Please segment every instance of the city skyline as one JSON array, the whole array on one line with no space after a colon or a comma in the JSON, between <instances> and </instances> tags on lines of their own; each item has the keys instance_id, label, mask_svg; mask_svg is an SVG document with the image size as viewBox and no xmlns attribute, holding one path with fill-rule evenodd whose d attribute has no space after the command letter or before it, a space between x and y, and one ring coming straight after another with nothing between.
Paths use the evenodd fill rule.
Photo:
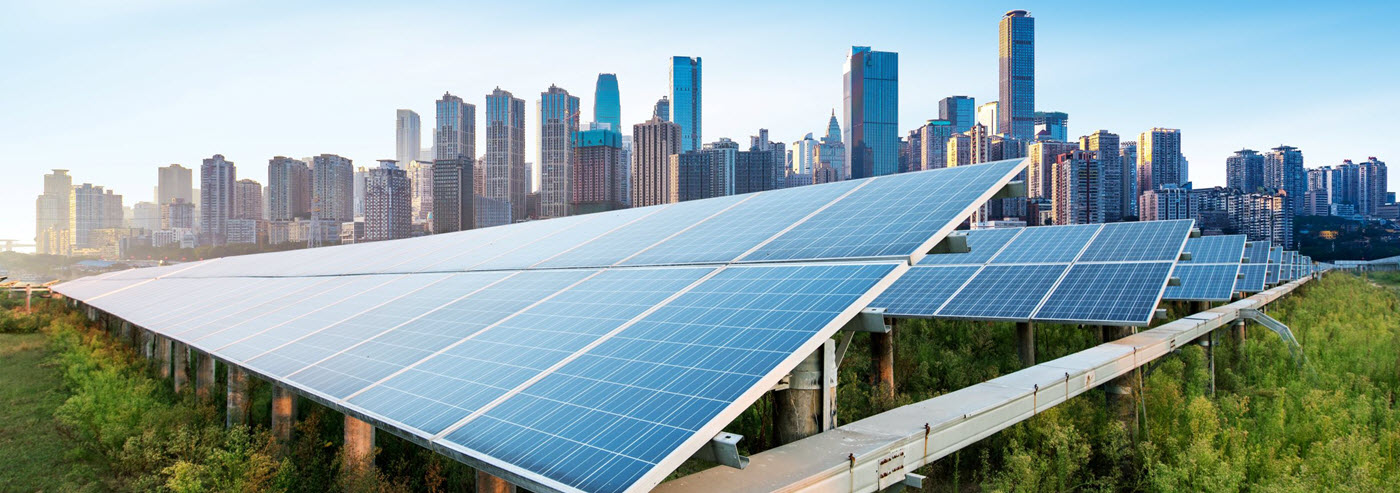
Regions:
<instances>
[{"instance_id":1,"label":"city skyline","mask_svg":"<svg viewBox=\"0 0 1400 493\"><path fill-rule=\"evenodd\" d=\"M1121 33L1084 32L1085 20L1149 15L1145 10L1130 14L1024 3L993 6L939 5L939 11L962 21L945 32L900 28L909 21L891 18L893 30L857 23L847 33L812 35L779 29L769 50L801 56L758 69L743 44L766 40L677 35L650 45L614 49L615 56L590 57L537 68L533 58L473 52L470 45L431 46L424 40L395 39L387 32L368 37L385 45L365 52L364 40L334 38L292 47L306 65L376 63L406 42L415 68L386 79L370 71L340 70L347 88L289 74L283 84L274 69L227 57L217 46L209 56L197 56L195 47L163 48L173 59L162 62L129 52L136 70L105 80L102 73L120 68L97 61L85 66L107 85L83 82L55 62L160 42L148 34L115 36L115 45L79 52L71 45L85 38L190 16L230 13L227 33L257 32L315 13L291 8L287 20L252 22L221 4L175 7L156 3L123 8L97 7L86 15L60 21L41 4L27 7L37 23L5 29L0 41L45 26L101 22L93 32L24 52L15 61L31 67L0 83L8 93L31 95L9 105L0 132L0 169L16 176L0 195L0 207L16 212L0 218L0 238L32 239L34 197L43 191L40 176L51 168L69 169L75 184L92 183L125 196L127 206L150 200L157 168L176 162L190 169L216 153L241 164L238 177L269 184L263 163L275 156L341 155L364 167L395 152L389 113L402 107L429 118L434 100L446 90L484 108L482 95L497 86L530 95L553 84L587 97L599 73L618 73L623 128L645 121L655 99L668 93L668 59L677 54L707 58L704 83L706 104L702 143L728 137L739 141L759 127L771 129L775 141L790 142L820 131L832 108L840 109L842 52L857 44L900 53L901 74L899 135L938 115L936 102L946 96L967 94L981 103L996 99L996 22L1006 10L1026 9L1037 19L1037 110L1071 113L1070 138L1103 129L1128 137L1158 126L1182 129L1182 153L1192 164L1190 177L1199 187L1225 184L1225 159L1242 147L1269 149L1284 143L1302 149L1309 167L1340 164L1342 159L1393 158L1395 148L1382 125L1366 124L1396 110L1400 97L1382 81L1393 78L1394 64L1373 67L1345 55L1312 60L1295 54L1335 48L1336 39L1312 36L1303 52L1267 18L1305 15L1300 10L1256 12L1247 8L1219 7L1193 14L1179 8L1160 12L1158 25ZM1082 71L1056 67L1092 48L1124 63L1123 79L1101 87ZM1168 30L1174 43L1167 57L1182 62L1172 77L1136 75L1126 54L1165 43ZM1287 80L1218 78L1244 56L1262 72L1271 63L1308 63ZM1307 13L1312 29L1342 28L1377 10L1357 8L1349 12L1325 11ZM435 65L434 55L456 49L482 67L512 67L517 70L482 70L463 81L459 68ZM1257 24L1210 32L1210 44L1182 35L1223 26L1206 16L1230 12L1254 14ZM364 28L381 9L336 9L323 27ZM95 98L109 108L73 125L67 109ZM387 24L431 18L417 6L387 12ZM630 12L609 20L585 15L581 25L563 29L563 37L591 22L620 22L646 16ZM38 86L51 80L88 97L56 99L55 88ZM538 123L526 116L526 148L536 147ZM196 36L209 26L173 28L166 37ZM1196 62L1182 59L1203 51L1222 52ZM538 35L561 36L558 26L541 26ZM216 69L228 79L211 80L200 71ZM934 50L932 40L943 41L958 50ZM241 41L235 49L258 48L257 41ZM835 24L835 15L803 13ZM1324 82L1344 73L1356 74L1343 82ZM585 97L580 106L591 109L595 100ZM305 71L295 66L279 68L287 73ZM524 159L540 164L532 152Z\"/></svg>"}]
</instances>

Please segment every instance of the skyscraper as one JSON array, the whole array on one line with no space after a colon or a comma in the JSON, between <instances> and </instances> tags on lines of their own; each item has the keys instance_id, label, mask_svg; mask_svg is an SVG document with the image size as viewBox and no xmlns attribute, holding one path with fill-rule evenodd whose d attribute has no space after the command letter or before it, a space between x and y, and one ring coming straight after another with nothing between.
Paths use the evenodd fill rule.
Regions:
<instances>
[{"instance_id":1,"label":"skyscraper","mask_svg":"<svg viewBox=\"0 0 1400 493\"><path fill-rule=\"evenodd\" d=\"M1369 157L1368 160L1357 165L1356 206L1356 212L1364 216L1371 217L1377 216L1381 206L1387 203L1388 193L1388 173L1386 164L1375 157Z\"/></svg>"},{"instance_id":2,"label":"skyscraper","mask_svg":"<svg viewBox=\"0 0 1400 493\"><path fill-rule=\"evenodd\" d=\"M1089 224L1107 222L1103 208L1111 201L1103 192L1116 188L1117 184L1111 184L1104 180L1104 175L1101 171L1098 151L1077 149L1060 155L1054 167L1052 208L1055 224Z\"/></svg>"},{"instance_id":3,"label":"skyscraper","mask_svg":"<svg viewBox=\"0 0 1400 493\"><path fill-rule=\"evenodd\" d=\"M671 120L681 126L682 135L681 152L699 149L702 141L702 82L701 57L693 57L676 56L672 58L670 85Z\"/></svg>"},{"instance_id":4,"label":"skyscraper","mask_svg":"<svg viewBox=\"0 0 1400 493\"><path fill-rule=\"evenodd\" d=\"M231 219L240 219L263 220L263 191L260 183L250 179L241 179L234 183L234 205Z\"/></svg>"},{"instance_id":5,"label":"skyscraper","mask_svg":"<svg viewBox=\"0 0 1400 493\"><path fill-rule=\"evenodd\" d=\"M460 97L445 93L443 97L436 102L436 121L433 159L455 159L461 156L474 159L476 155L475 140L475 106L464 102Z\"/></svg>"},{"instance_id":6,"label":"skyscraper","mask_svg":"<svg viewBox=\"0 0 1400 493\"><path fill-rule=\"evenodd\" d=\"M365 188L369 173L369 169L362 166L355 168L352 177L352 190L353 218L359 218L364 215L365 197Z\"/></svg>"},{"instance_id":7,"label":"skyscraper","mask_svg":"<svg viewBox=\"0 0 1400 493\"><path fill-rule=\"evenodd\" d=\"M178 164L173 164L158 169L157 204L167 204L176 199L181 199L188 203L193 203L192 171Z\"/></svg>"},{"instance_id":8,"label":"skyscraper","mask_svg":"<svg viewBox=\"0 0 1400 493\"><path fill-rule=\"evenodd\" d=\"M1011 10L1004 15L999 24L999 133L1007 133L1014 138L1028 141L1034 139L1035 85L1035 47L1034 20L1026 10Z\"/></svg>"},{"instance_id":9,"label":"skyscraper","mask_svg":"<svg viewBox=\"0 0 1400 493\"><path fill-rule=\"evenodd\" d=\"M929 120L919 128L920 160L917 167L918 170L926 170L943 168L947 166L947 146L949 138L955 133L953 122L944 119Z\"/></svg>"},{"instance_id":10,"label":"skyscraper","mask_svg":"<svg viewBox=\"0 0 1400 493\"><path fill-rule=\"evenodd\" d=\"M711 198L734 194L734 180L738 149L738 144L724 137L720 141L704 144L701 149L681 153L670 156L670 182L671 201L676 202Z\"/></svg>"},{"instance_id":11,"label":"skyscraper","mask_svg":"<svg viewBox=\"0 0 1400 493\"><path fill-rule=\"evenodd\" d=\"M1264 155L1264 186L1281 190L1286 194L1285 205L1286 210L1295 215L1301 215L1304 211L1304 195L1307 189L1307 177L1304 165L1304 157L1300 150L1290 146L1282 145L1272 149Z\"/></svg>"},{"instance_id":12,"label":"skyscraper","mask_svg":"<svg viewBox=\"0 0 1400 493\"><path fill-rule=\"evenodd\" d=\"M510 221L520 220L526 217L526 197L529 192L530 184L524 158L525 101L498 87L486 97L486 123L487 145L485 160L483 197L509 205Z\"/></svg>"},{"instance_id":13,"label":"skyscraper","mask_svg":"<svg viewBox=\"0 0 1400 493\"><path fill-rule=\"evenodd\" d=\"M405 170L400 169L393 160L379 160L379 167L370 170L366 183L365 202L365 223L364 240L369 241L391 240L409 237L411 232L412 214L410 184Z\"/></svg>"},{"instance_id":14,"label":"skyscraper","mask_svg":"<svg viewBox=\"0 0 1400 493\"><path fill-rule=\"evenodd\" d=\"M790 169L788 171L793 174L810 174L815 166L816 162L817 150L818 142L810 132L802 140L794 141L790 152L792 156Z\"/></svg>"},{"instance_id":15,"label":"skyscraper","mask_svg":"<svg viewBox=\"0 0 1400 493\"><path fill-rule=\"evenodd\" d=\"M477 226L476 215L476 203L473 185L476 175L473 171L475 160L465 156L454 159L439 159L431 166L432 180L432 232L438 234L472 229Z\"/></svg>"},{"instance_id":16,"label":"skyscraper","mask_svg":"<svg viewBox=\"0 0 1400 493\"><path fill-rule=\"evenodd\" d=\"M842 138L842 131L833 110L828 123L828 133L820 139L822 143L818 146L817 161L817 169L813 169L813 184L842 180L849 177L848 161L846 159L846 148ZM825 178L831 178L826 181L816 181L819 173Z\"/></svg>"},{"instance_id":17,"label":"skyscraper","mask_svg":"<svg viewBox=\"0 0 1400 493\"><path fill-rule=\"evenodd\" d=\"M221 246L227 239L227 221L232 218L234 203L234 185L237 180L234 163L227 161L223 155L218 154L203 160L201 168L200 211L202 243Z\"/></svg>"},{"instance_id":18,"label":"skyscraper","mask_svg":"<svg viewBox=\"0 0 1400 493\"><path fill-rule=\"evenodd\" d=\"M573 156L572 141L579 128L580 101L578 97L572 96L564 89L551 85L549 89L541 94L537 105L540 125L540 135L537 159L540 164L540 219L569 216L570 196L570 166Z\"/></svg>"},{"instance_id":19,"label":"skyscraper","mask_svg":"<svg viewBox=\"0 0 1400 493\"><path fill-rule=\"evenodd\" d=\"M269 160L267 193L268 207L268 219L272 221L289 221L299 218L310 218L312 195L310 169L304 161L282 156L277 156Z\"/></svg>"},{"instance_id":20,"label":"skyscraper","mask_svg":"<svg viewBox=\"0 0 1400 493\"><path fill-rule=\"evenodd\" d=\"M411 192L411 205L413 212L412 220L415 224L429 220L433 209L433 166L431 162L414 161L409 163L405 170L409 179Z\"/></svg>"},{"instance_id":21,"label":"skyscraper","mask_svg":"<svg viewBox=\"0 0 1400 493\"><path fill-rule=\"evenodd\" d=\"M679 125L665 120L656 115L651 120L633 126L634 163L632 179L632 206L639 207L668 203L672 202L671 177L670 168L671 156L680 153L681 130Z\"/></svg>"},{"instance_id":22,"label":"skyscraper","mask_svg":"<svg viewBox=\"0 0 1400 493\"><path fill-rule=\"evenodd\" d=\"M44 192L36 199L36 253L54 255L68 255L72 245L72 236L70 221L72 214L70 197L73 192L72 177L64 169L54 169L51 174L44 175Z\"/></svg>"},{"instance_id":23,"label":"skyscraper","mask_svg":"<svg viewBox=\"0 0 1400 493\"><path fill-rule=\"evenodd\" d=\"M899 138L898 133L898 53L873 51L869 46L854 46L846 61L844 76L844 99L845 141L848 147L845 168L849 170L849 178L861 178L895 173L898 168Z\"/></svg>"},{"instance_id":24,"label":"skyscraper","mask_svg":"<svg viewBox=\"0 0 1400 493\"><path fill-rule=\"evenodd\" d=\"M354 220L354 169L352 160L333 154L323 154L312 158L311 174L312 178L312 211L313 219L330 223L350 222Z\"/></svg>"},{"instance_id":25,"label":"skyscraper","mask_svg":"<svg viewBox=\"0 0 1400 493\"><path fill-rule=\"evenodd\" d=\"M662 120L671 121L670 102L669 97L664 96L655 103L653 112L653 116Z\"/></svg>"},{"instance_id":26,"label":"skyscraper","mask_svg":"<svg viewBox=\"0 0 1400 493\"><path fill-rule=\"evenodd\" d=\"M1139 210L1138 197L1140 193L1137 162L1137 142L1131 139L1126 141L1120 141L1120 160L1122 164L1124 175L1124 202L1126 206L1124 210L1125 216L1136 217Z\"/></svg>"},{"instance_id":27,"label":"skyscraper","mask_svg":"<svg viewBox=\"0 0 1400 493\"><path fill-rule=\"evenodd\" d=\"M69 224L68 228L71 233L73 254L79 254L78 250L97 249L103 246L98 240L96 230L121 227L122 218L122 195L117 195L101 186L94 186L88 183L73 187L69 199ZM96 252L87 251L80 254L91 254Z\"/></svg>"},{"instance_id":28,"label":"skyscraper","mask_svg":"<svg viewBox=\"0 0 1400 493\"><path fill-rule=\"evenodd\" d=\"M999 110L1000 106L998 101L992 101L984 104L977 107L976 111L974 124L980 124L987 128L987 132L992 135L1004 132L1000 127L999 116ZM972 129L970 125L969 131Z\"/></svg>"},{"instance_id":29,"label":"skyscraper","mask_svg":"<svg viewBox=\"0 0 1400 493\"><path fill-rule=\"evenodd\" d=\"M570 168L570 209L572 214L584 214L618 209L623 207L624 184L620 182L623 167L621 134L596 123L591 129L578 131L574 137L573 162Z\"/></svg>"},{"instance_id":30,"label":"skyscraper","mask_svg":"<svg viewBox=\"0 0 1400 493\"><path fill-rule=\"evenodd\" d=\"M594 110L593 121L597 123L606 123L613 132L621 133L620 96L617 78L615 74L605 73L599 73L597 80L595 90Z\"/></svg>"},{"instance_id":31,"label":"skyscraper","mask_svg":"<svg viewBox=\"0 0 1400 493\"><path fill-rule=\"evenodd\" d=\"M1128 209L1131 205L1125 198L1127 180L1123 171L1125 166L1121 159L1119 136L1106 130L1099 130L1080 138L1080 149L1097 152L1093 159L1097 163L1101 185L1098 192L1101 197L1101 219L1104 223L1121 221L1123 217L1136 215ZM1061 132L1065 131L1061 125Z\"/></svg>"},{"instance_id":32,"label":"skyscraper","mask_svg":"<svg viewBox=\"0 0 1400 493\"><path fill-rule=\"evenodd\" d=\"M1184 185L1183 161L1180 149L1180 131L1176 129L1154 128L1139 135L1137 148L1138 158L1137 162L1139 193L1161 188L1167 185Z\"/></svg>"},{"instance_id":33,"label":"skyscraper","mask_svg":"<svg viewBox=\"0 0 1400 493\"><path fill-rule=\"evenodd\" d=\"M1264 157L1252 149L1241 149L1226 159L1227 186L1245 193L1257 192L1260 188L1265 186L1265 168Z\"/></svg>"},{"instance_id":34,"label":"skyscraper","mask_svg":"<svg viewBox=\"0 0 1400 493\"><path fill-rule=\"evenodd\" d=\"M421 123L419 115L414 111L406 109L398 109L396 113L396 157L400 163L406 163L420 159L419 155L421 143Z\"/></svg>"},{"instance_id":35,"label":"skyscraper","mask_svg":"<svg viewBox=\"0 0 1400 493\"><path fill-rule=\"evenodd\" d=\"M1048 112L1036 111L1033 118L1034 126L1034 133L1033 137L1037 140L1044 138L1061 141L1067 141L1068 129L1067 131L1068 117L1067 113L1061 112Z\"/></svg>"},{"instance_id":36,"label":"skyscraper","mask_svg":"<svg viewBox=\"0 0 1400 493\"><path fill-rule=\"evenodd\" d=\"M950 96L939 101L939 119L950 122L952 133L967 132L975 121L976 111L975 99L968 96Z\"/></svg>"},{"instance_id":37,"label":"skyscraper","mask_svg":"<svg viewBox=\"0 0 1400 493\"><path fill-rule=\"evenodd\" d=\"M759 135L751 137L751 144L749 150L736 152L733 171L730 177L731 184L728 191L732 194L743 194L776 189L781 187L786 165L786 149L783 143L769 141L768 129L760 129Z\"/></svg>"},{"instance_id":38,"label":"skyscraper","mask_svg":"<svg viewBox=\"0 0 1400 493\"><path fill-rule=\"evenodd\" d=\"M1055 166L1059 161L1061 155L1068 153L1076 148L1075 144L1055 141L1035 141L1028 146L1027 189L1027 197L1052 199L1054 195L1053 191L1055 175Z\"/></svg>"}]
</instances>

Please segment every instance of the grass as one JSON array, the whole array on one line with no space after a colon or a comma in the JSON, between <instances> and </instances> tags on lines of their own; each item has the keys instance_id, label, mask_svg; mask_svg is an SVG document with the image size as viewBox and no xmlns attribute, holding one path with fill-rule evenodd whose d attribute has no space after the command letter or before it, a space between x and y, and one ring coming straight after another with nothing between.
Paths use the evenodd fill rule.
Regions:
<instances>
[{"instance_id":1,"label":"grass","mask_svg":"<svg viewBox=\"0 0 1400 493\"><path fill-rule=\"evenodd\" d=\"M46 334L0 334L0 456L4 461L4 467L0 467L0 491L67 491L81 488L79 484L90 482L91 476L86 467L69 457L68 452L72 445L61 433L53 417L54 411L68 398L62 387L62 380L56 368L46 362L50 356Z\"/></svg>"}]
</instances>

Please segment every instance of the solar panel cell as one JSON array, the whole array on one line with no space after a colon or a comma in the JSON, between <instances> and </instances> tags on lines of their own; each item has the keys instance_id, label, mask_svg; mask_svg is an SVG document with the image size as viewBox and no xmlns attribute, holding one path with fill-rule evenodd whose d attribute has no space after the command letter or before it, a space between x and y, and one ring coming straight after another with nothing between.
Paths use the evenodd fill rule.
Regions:
<instances>
[{"instance_id":1,"label":"solar panel cell","mask_svg":"<svg viewBox=\"0 0 1400 493\"><path fill-rule=\"evenodd\" d=\"M1162 294L1166 278L1173 266L1173 262L1078 264L1073 267L1035 314L1036 320L1133 325L1146 325Z\"/></svg>"},{"instance_id":2,"label":"solar panel cell","mask_svg":"<svg viewBox=\"0 0 1400 493\"><path fill-rule=\"evenodd\" d=\"M1068 264L1053 264L1049 265L988 265L983 268L946 304L936 314L941 317L966 318L986 320L1028 320L1046 294L1068 268Z\"/></svg>"},{"instance_id":3,"label":"solar panel cell","mask_svg":"<svg viewBox=\"0 0 1400 493\"><path fill-rule=\"evenodd\" d=\"M1194 220L1171 220L1122 223L1114 223L1115 228L1107 228L1099 234L1084 252L1078 261L1085 262L1122 261L1176 261L1184 241L1194 224Z\"/></svg>"},{"instance_id":4,"label":"solar panel cell","mask_svg":"<svg viewBox=\"0 0 1400 493\"><path fill-rule=\"evenodd\" d=\"M919 266L912 268L874 302L872 306L886 308L886 314L894 315L931 316L979 270L979 266Z\"/></svg>"}]
</instances>

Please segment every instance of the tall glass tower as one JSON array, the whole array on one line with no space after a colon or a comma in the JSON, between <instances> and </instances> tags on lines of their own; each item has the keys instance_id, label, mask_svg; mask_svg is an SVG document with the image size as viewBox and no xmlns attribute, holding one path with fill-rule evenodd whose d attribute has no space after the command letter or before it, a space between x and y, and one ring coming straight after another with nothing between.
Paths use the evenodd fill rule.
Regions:
<instances>
[{"instance_id":1,"label":"tall glass tower","mask_svg":"<svg viewBox=\"0 0 1400 493\"><path fill-rule=\"evenodd\" d=\"M853 179L897 173L899 148L898 123L898 53L873 51L870 47L854 46L846 62L844 82L844 109L846 153L845 160L846 176Z\"/></svg>"},{"instance_id":2,"label":"tall glass tower","mask_svg":"<svg viewBox=\"0 0 1400 493\"><path fill-rule=\"evenodd\" d=\"M595 102L593 122L608 124L613 132L621 132L620 113L620 96L616 74L600 73L597 79L595 91Z\"/></svg>"},{"instance_id":3,"label":"tall glass tower","mask_svg":"<svg viewBox=\"0 0 1400 493\"><path fill-rule=\"evenodd\" d=\"M1000 22L999 31L999 105L998 125L999 132L1007 134L1014 138L1029 141L1035 138L1034 120L1035 100L1034 20L1026 10L1014 10L1006 13Z\"/></svg>"},{"instance_id":4,"label":"tall glass tower","mask_svg":"<svg viewBox=\"0 0 1400 493\"><path fill-rule=\"evenodd\" d=\"M677 56L673 58L671 74L671 91L670 100L671 104L670 119L681 126L681 152L700 149L702 141L702 91L701 58Z\"/></svg>"}]
</instances>

